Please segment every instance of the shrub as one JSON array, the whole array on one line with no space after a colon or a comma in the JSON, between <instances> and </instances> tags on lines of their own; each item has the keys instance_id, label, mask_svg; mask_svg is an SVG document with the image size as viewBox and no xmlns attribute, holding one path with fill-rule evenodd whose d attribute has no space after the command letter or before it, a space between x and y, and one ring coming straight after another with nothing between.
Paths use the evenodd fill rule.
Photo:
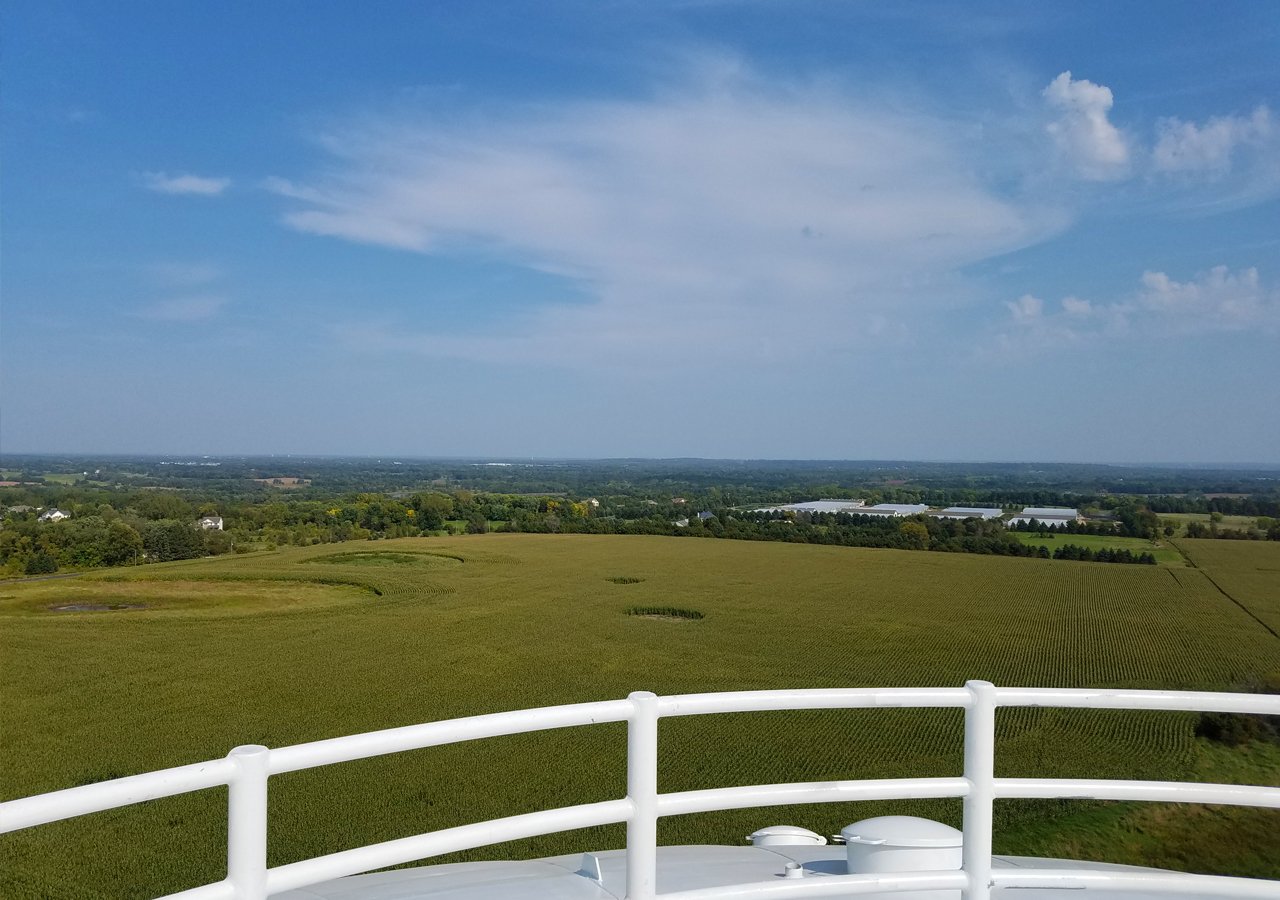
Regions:
<instances>
[{"instance_id":1,"label":"shrub","mask_svg":"<svg viewBox=\"0 0 1280 900\"><path fill-rule=\"evenodd\" d=\"M699 611L673 607L647 606L632 606L627 609L627 615L675 618L693 620L700 620L704 618L704 614Z\"/></svg>"}]
</instances>

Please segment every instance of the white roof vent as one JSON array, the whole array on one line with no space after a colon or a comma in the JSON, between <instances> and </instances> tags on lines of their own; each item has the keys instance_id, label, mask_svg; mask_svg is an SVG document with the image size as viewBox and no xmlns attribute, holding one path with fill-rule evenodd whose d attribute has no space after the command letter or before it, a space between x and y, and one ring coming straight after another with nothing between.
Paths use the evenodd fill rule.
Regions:
<instances>
[{"instance_id":1,"label":"white roof vent","mask_svg":"<svg viewBox=\"0 0 1280 900\"><path fill-rule=\"evenodd\" d=\"M793 845L823 845L827 844L827 839L818 833L796 826L784 825L776 825L759 829L746 838L754 846L763 847Z\"/></svg>"},{"instance_id":2,"label":"white roof vent","mask_svg":"<svg viewBox=\"0 0 1280 900\"><path fill-rule=\"evenodd\" d=\"M848 872L852 874L925 871L958 870L962 864L962 831L933 820L910 816L884 816L859 821L842 829L841 834L846 843ZM893 893L893 900L960 900L961 891L915 891Z\"/></svg>"}]
</instances>

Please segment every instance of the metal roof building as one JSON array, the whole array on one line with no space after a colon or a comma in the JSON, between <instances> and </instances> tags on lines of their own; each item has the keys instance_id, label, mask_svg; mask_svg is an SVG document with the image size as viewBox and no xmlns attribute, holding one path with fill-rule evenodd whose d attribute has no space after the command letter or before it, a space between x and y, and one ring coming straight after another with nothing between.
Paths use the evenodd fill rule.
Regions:
<instances>
[{"instance_id":1,"label":"metal roof building","mask_svg":"<svg viewBox=\"0 0 1280 900\"><path fill-rule=\"evenodd\" d=\"M818 500L760 508L753 510L755 512L778 512L787 511L825 513L840 513L861 512L866 501L859 499L820 499Z\"/></svg>"},{"instance_id":2,"label":"metal roof building","mask_svg":"<svg viewBox=\"0 0 1280 900\"><path fill-rule=\"evenodd\" d=\"M1034 520L1046 525L1057 525L1081 520L1078 510L1074 508L1046 507L1025 507L1019 515L1009 520L1009 525L1028 524Z\"/></svg>"},{"instance_id":3,"label":"metal roof building","mask_svg":"<svg viewBox=\"0 0 1280 900\"><path fill-rule=\"evenodd\" d=\"M862 514L903 517L922 513L928 510L928 504L895 504L883 503L857 510L857 514Z\"/></svg>"},{"instance_id":4,"label":"metal roof building","mask_svg":"<svg viewBox=\"0 0 1280 900\"><path fill-rule=\"evenodd\" d=\"M952 506L930 514L938 518L959 519L971 518L990 519L999 518L1004 512L998 508L985 508Z\"/></svg>"}]
</instances>

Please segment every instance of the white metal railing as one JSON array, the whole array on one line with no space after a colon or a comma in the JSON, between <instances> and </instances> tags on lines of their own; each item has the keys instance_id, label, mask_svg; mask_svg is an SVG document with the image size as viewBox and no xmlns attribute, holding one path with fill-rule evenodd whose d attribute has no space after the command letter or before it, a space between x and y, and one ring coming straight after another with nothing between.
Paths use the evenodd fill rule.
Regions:
<instances>
[{"instance_id":1,"label":"white metal railing","mask_svg":"<svg viewBox=\"0 0 1280 900\"><path fill-rule=\"evenodd\" d=\"M985 681L971 681L963 688L775 690L663 696L638 691L625 699L501 713L404 727L274 749L253 745L234 748L225 758L0 803L0 833L140 802L223 785L229 786L227 878L170 896L165 900L256 900L318 882L495 843L603 824L627 823L626 886L628 900L652 900L656 895L657 818L706 811L819 802L929 798L963 799L962 869L953 871L850 875L757 883L664 894L665 900L708 900L732 897L822 897L932 889L962 890L965 900L989 900L991 888L1106 888L1111 891L1155 891L1172 896L1207 892L1219 897L1280 898L1280 882L1176 873L1037 869L992 870L992 807L997 798L1056 798L1190 802L1280 808L1280 787L1169 782L994 778L995 710L1009 706L1280 714L1280 696L1224 693L1020 688L998 688ZM440 830L267 868L267 783L272 775L398 752L498 736L611 722L628 723L627 795L620 799L542 811ZM909 708L957 708L965 710L963 776L817 782L734 787L661 794L657 791L658 723L660 718L722 713L812 709Z\"/></svg>"}]
</instances>

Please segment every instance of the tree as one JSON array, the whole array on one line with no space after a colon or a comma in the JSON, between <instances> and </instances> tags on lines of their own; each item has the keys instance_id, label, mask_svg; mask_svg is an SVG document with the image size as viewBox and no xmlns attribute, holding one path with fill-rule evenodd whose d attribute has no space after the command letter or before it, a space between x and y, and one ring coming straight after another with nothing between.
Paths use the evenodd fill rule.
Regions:
<instances>
[{"instance_id":1,"label":"tree","mask_svg":"<svg viewBox=\"0 0 1280 900\"><path fill-rule=\"evenodd\" d=\"M38 549L28 559L25 566L25 575L51 574L58 570L57 562L53 555L42 549Z\"/></svg>"},{"instance_id":2,"label":"tree","mask_svg":"<svg viewBox=\"0 0 1280 900\"><path fill-rule=\"evenodd\" d=\"M182 521L172 520L162 520L148 523L143 528L142 540L148 561L155 562L195 558L204 555L204 543L200 530L193 525Z\"/></svg>"},{"instance_id":3,"label":"tree","mask_svg":"<svg viewBox=\"0 0 1280 900\"><path fill-rule=\"evenodd\" d=\"M927 526L923 522L913 521L903 522L900 528L900 532L910 548L922 549L928 547L930 538Z\"/></svg>"}]
</instances>

